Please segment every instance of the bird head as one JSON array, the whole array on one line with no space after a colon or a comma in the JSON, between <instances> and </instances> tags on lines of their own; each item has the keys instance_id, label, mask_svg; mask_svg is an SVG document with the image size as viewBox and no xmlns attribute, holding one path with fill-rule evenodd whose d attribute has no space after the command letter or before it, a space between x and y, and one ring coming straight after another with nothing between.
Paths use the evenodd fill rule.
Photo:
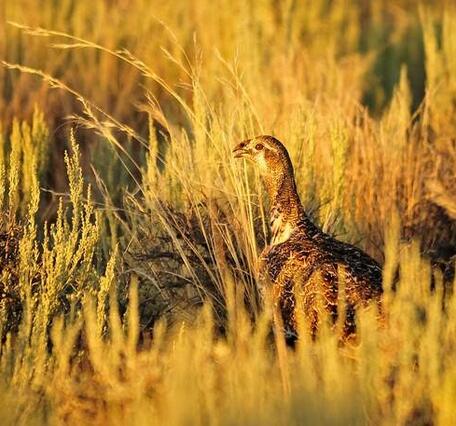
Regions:
<instances>
[{"instance_id":1,"label":"bird head","mask_svg":"<svg viewBox=\"0 0 456 426\"><path fill-rule=\"evenodd\" d=\"M235 158L245 158L254 163L258 168L262 175L275 175L278 173L292 172L292 167L289 155L284 145L274 137L263 135L240 142L233 150L233 154Z\"/></svg>"}]
</instances>

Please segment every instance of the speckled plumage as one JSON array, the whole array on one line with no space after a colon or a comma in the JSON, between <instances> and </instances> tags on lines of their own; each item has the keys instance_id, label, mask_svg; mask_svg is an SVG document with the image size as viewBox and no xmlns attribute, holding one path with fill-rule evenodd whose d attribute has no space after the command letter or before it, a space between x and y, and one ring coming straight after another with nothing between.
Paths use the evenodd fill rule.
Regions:
<instances>
[{"instance_id":1,"label":"speckled plumage","mask_svg":"<svg viewBox=\"0 0 456 426\"><path fill-rule=\"evenodd\" d=\"M337 320L338 294L342 281L345 295L345 322L344 335L351 335L354 331L355 308L367 305L374 300L379 308L382 291L382 272L378 263L357 247L340 241L325 233L312 222L306 214L301 204L296 188L292 164L287 151L281 142L270 136L260 136L240 143L234 150L235 157L244 157L254 162L258 167L270 199L271 242L264 249L260 257L259 267L264 286L272 286L274 301L279 307L287 336L296 336L296 312L301 308L296 306L297 300L301 303L304 315L314 336L322 313L329 314L333 321Z\"/></svg>"}]
</instances>

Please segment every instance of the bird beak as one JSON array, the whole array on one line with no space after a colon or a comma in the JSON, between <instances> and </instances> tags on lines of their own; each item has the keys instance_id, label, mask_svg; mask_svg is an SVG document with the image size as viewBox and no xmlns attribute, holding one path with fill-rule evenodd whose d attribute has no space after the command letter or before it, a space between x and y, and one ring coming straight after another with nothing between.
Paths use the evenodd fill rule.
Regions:
<instances>
[{"instance_id":1,"label":"bird beak","mask_svg":"<svg viewBox=\"0 0 456 426\"><path fill-rule=\"evenodd\" d=\"M234 158L241 158L249 156L250 152L246 147L248 145L244 142L241 142L234 148L233 153Z\"/></svg>"}]
</instances>

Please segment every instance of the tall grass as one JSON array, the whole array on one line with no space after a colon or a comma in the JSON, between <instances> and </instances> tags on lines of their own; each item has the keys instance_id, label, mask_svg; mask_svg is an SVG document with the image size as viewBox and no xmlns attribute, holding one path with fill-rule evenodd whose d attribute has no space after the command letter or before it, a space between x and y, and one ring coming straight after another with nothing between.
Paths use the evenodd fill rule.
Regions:
<instances>
[{"instance_id":1,"label":"tall grass","mask_svg":"<svg viewBox=\"0 0 456 426\"><path fill-rule=\"evenodd\" d=\"M1 28L0 55L4 62L1 76L0 197L0 417L5 424L405 424L453 424L456 380L456 307L449 258L455 245L454 202L456 150L454 143L454 36L450 29L456 16L454 8L408 2L227 2L179 2L167 5L139 0L108 2L45 2L39 7L32 2L5 1L0 11L12 23ZM266 131L284 140L294 162L299 193L307 210L323 228L362 247L384 263L385 324L379 328L372 311L359 312L357 341L343 346L329 324L323 323L315 342L309 339L302 323L301 337L294 351L285 347L270 296L260 301L257 289L257 258L268 237L267 204L258 175L245 164L233 161L230 150L237 141ZM55 132L64 115L71 115L72 132ZM427 80L419 90L420 69L406 66L420 61ZM44 115L37 107L30 121L25 120L40 94ZM384 69L374 61L383 57Z\"/></svg>"}]
</instances>

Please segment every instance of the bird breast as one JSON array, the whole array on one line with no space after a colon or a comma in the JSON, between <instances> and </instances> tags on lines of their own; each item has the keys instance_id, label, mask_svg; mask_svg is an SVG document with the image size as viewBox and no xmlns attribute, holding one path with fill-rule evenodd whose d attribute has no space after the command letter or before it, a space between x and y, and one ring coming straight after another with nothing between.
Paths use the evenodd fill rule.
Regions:
<instances>
[{"instance_id":1,"label":"bird breast","mask_svg":"<svg viewBox=\"0 0 456 426\"><path fill-rule=\"evenodd\" d=\"M293 232L294 228L291 223L284 220L283 214L276 211L271 216L271 230L272 234L271 241L271 246L275 245L280 244L288 240L291 236Z\"/></svg>"}]
</instances>

